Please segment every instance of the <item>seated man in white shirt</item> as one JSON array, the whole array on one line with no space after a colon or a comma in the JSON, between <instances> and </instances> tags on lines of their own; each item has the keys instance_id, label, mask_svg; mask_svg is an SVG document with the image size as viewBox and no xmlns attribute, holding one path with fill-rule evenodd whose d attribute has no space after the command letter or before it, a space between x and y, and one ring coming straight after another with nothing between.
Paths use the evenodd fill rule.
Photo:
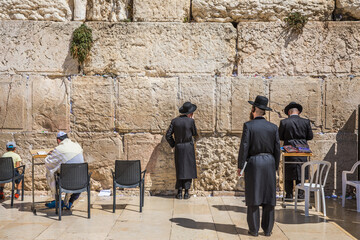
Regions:
<instances>
[{"instance_id":1,"label":"seated man in white shirt","mask_svg":"<svg viewBox=\"0 0 360 240\"><path fill-rule=\"evenodd\" d=\"M52 151L48 155L45 160L46 173L46 177L50 188L54 198L56 193L56 187L55 178L54 174L59 170L62 163L83 163L84 161L83 154L83 150L79 144L70 140L65 132L60 131L57 135L57 141L59 145ZM81 193L75 193L70 195L69 204L65 206L62 202L63 207L70 209L74 201L78 199ZM49 208L55 208L55 200L45 205Z\"/></svg>"}]
</instances>

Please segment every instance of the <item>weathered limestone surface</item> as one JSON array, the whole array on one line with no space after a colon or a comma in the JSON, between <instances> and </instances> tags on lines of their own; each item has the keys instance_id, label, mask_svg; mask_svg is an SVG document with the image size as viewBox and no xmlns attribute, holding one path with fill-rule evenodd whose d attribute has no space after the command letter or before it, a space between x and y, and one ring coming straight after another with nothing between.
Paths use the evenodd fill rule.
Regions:
<instances>
[{"instance_id":1,"label":"weathered limestone surface","mask_svg":"<svg viewBox=\"0 0 360 240\"><path fill-rule=\"evenodd\" d=\"M301 0L272 0L264 1L242 0L192 0L192 14L195 20L199 22L209 21L212 22L229 22L252 21L272 21L281 20L287 16L290 12L299 12L306 16L311 20L329 20L336 3L332 0L309 0L305 1Z\"/></svg>"},{"instance_id":2,"label":"weathered limestone surface","mask_svg":"<svg viewBox=\"0 0 360 240\"><path fill-rule=\"evenodd\" d=\"M0 75L0 129L17 129L19 130L26 129L27 123L27 114L28 108L27 104L28 94L28 88L26 82L26 78L18 75Z\"/></svg>"},{"instance_id":3,"label":"weathered limestone surface","mask_svg":"<svg viewBox=\"0 0 360 240\"><path fill-rule=\"evenodd\" d=\"M74 30L81 24L77 22L60 23L50 22L20 21L0 21L0 53L0 73L32 73L52 75L75 74L78 72L78 65L76 61L71 58L69 51L70 41Z\"/></svg>"},{"instance_id":4,"label":"weathered limestone surface","mask_svg":"<svg viewBox=\"0 0 360 240\"><path fill-rule=\"evenodd\" d=\"M271 80L270 85L270 106L273 110L270 114L270 118L273 123L279 125L280 121L281 120L288 117L284 112L284 108L291 102L294 101L301 104L303 106L303 110L301 116L308 119L312 122L312 127L321 129L322 123L323 89L323 80L318 78L302 77L276 77Z\"/></svg>"},{"instance_id":5,"label":"weathered limestone surface","mask_svg":"<svg viewBox=\"0 0 360 240\"><path fill-rule=\"evenodd\" d=\"M357 160L357 155L356 151L357 143L357 138L356 134L340 131L337 133L329 133L325 134L319 133L314 134L314 140L309 142L310 147L314 153L314 157L310 158L313 160L323 160L331 162L331 167L326 185L326 189L329 194L334 190L335 186L337 195L341 194L341 183L342 171L346 170L350 170L352 166ZM349 177L355 180L357 177L356 173L355 175Z\"/></svg>"},{"instance_id":6,"label":"weathered limestone surface","mask_svg":"<svg viewBox=\"0 0 360 240\"><path fill-rule=\"evenodd\" d=\"M360 54L358 50L360 43L360 37L359 22L308 22L305 27L302 34L298 35L286 32L282 26L282 23L270 23L240 22L238 26L239 40L238 38L239 61L239 74L258 74L270 76L285 75L307 75L340 74L359 73L360 67Z\"/></svg>"},{"instance_id":7,"label":"weathered limestone surface","mask_svg":"<svg viewBox=\"0 0 360 240\"><path fill-rule=\"evenodd\" d=\"M78 76L72 80L72 96L71 94L73 122L72 123L74 130L82 132L87 132L114 131L115 100L115 81L111 78L106 78L99 76Z\"/></svg>"},{"instance_id":8,"label":"weathered limestone surface","mask_svg":"<svg viewBox=\"0 0 360 240\"><path fill-rule=\"evenodd\" d=\"M148 131L156 133L165 132L169 125L172 118L176 117L177 111L177 98L178 78L163 78L141 77L123 77L118 79L118 99L116 119L116 127L119 132L144 132Z\"/></svg>"},{"instance_id":9,"label":"weathered limestone surface","mask_svg":"<svg viewBox=\"0 0 360 240\"><path fill-rule=\"evenodd\" d=\"M237 163L238 151L240 143L240 137L231 137L227 136L225 137L212 137L202 138L196 142L196 155L198 171L198 179L194 181L195 190L204 190L209 191L213 190L220 191L232 191L239 188L238 178L236 173L237 169Z\"/></svg>"},{"instance_id":10,"label":"weathered limestone surface","mask_svg":"<svg viewBox=\"0 0 360 240\"><path fill-rule=\"evenodd\" d=\"M92 188L96 190L107 189L111 189L113 184L112 179L111 169L114 171L115 165L115 160L122 160L125 158L124 153L122 137L115 133L78 133L70 135L83 147L84 155L84 160L89 163L89 171L92 171L91 180Z\"/></svg>"},{"instance_id":11,"label":"weathered limestone surface","mask_svg":"<svg viewBox=\"0 0 360 240\"><path fill-rule=\"evenodd\" d=\"M217 79L217 132L223 132L238 133L242 131L243 125L245 122L249 121L251 106L247 101L254 101L257 95L261 95L269 97L269 81L260 77L221 77Z\"/></svg>"},{"instance_id":12,"label":"weathered limestone surface","mask_svg":"<svg viewBox=\"0 0 360 240\"><path fill-rule=\"evenodd\" d=\"M339 13L350 16L351 17L356 19L360 19L360 2L356 0L336 0L336 5L337 13Z\"/></svg>"},{"instance_id":13,"label":"weathered limestone surface","mask_svg":"<svg viewBox=\"0 0 360 240\"><path fill-rule=\"evenodd\" d=\"M112 22L116 22L128 19L130 16L130 6L131 0L87 0L86 15L86 20L91 21L99 21Z\"/></svg>"},{"instance_id":14,"label":"weathered limestone surface","mask_svg":"<svg viewBox=\"0 0 360 240\"><path fill-rule=\"evenodd\" d=\"M69 99L70 97L68 93L70 89L69 82L67 78L58 78L52 79L41 76L35 75L29 77L32 83L32 112L33 120L32 129L36 131L50 131L55 132L59 130L69 130L70 120L70 108Z\"/></svg>"},{"instance_id":15,"label":"weathered limestone surface","mask_svg":"<svg viewBox=\"0 0 360 240\"><path fill-rule=\"evenodd\" d=\"M360 102L360 77L330 77L325 82L326 86L325 97L325 108L326 120L325 125L326 129L333 131L342 131L352 133L358 128L357 123L357 112L358 106Z\"/></svg>"},{"instance_id":16,"label":"weathered limestone surface","mask_svg":"<svg viewBox=\"0 0 360 240\"><path fill-rule=\"evenodd\" d=\"M188 21L190 17L190 0L169 0L165 1L161 0L133 0L134 3L133 8L134 13L133 18L134 16L134 21L145 22L181 22Z\"/></svg>"},{"instance_id":17,"label":"weathered limestone surface","mask_svg":"<svg viewBox=\"0 0 360 240\"><path fill-rule=\"evenodd\" d=\"M124 144L125 160L141 160L141 165L143 170L147 170L145 183L146 189L155 192L174 189L176 176L175 175L175 167L173 153L167 142L162 135L153 135L148 133L138 134L126 134L124 137Z\"/></svg>"},{"instance_id":18,"label":"weathered limestone surface","mask_svg":"<svg viewBox=\"0 0 360 240\"><path fill-rule=\"evenodd\" d=\"M177 74L213 74L217 73L230 74L232 73L235 54L236 31L231 24L206 23L202 24L166 23L119 23L115 24L101 23L89 23L88 25L93 29L94 45L91 52L91 57L89 63L85 68L86 75L96 73L100 74L107 73L118 75L122 73L145 73L152 76L163 76Z\"/></svg>"},{"instance_id":19,"label":"weathered limestone surface","mask_svg":"<svg viewBox=\"0 0 360 240\"><path fill-rule=\"evenodd\" d=\"M73 19L75 21L82 21L86 19L86 12L87 0L74 0L73 3L74 3Z\"/></svg>"},{"instance_id":20,"label":"weathered limestone surface","mask_svg":"<svg viewBox=\"0 0 360 240\"><path fill-rule=\"evenodd\" d=\"M57 21L68 21L72 19L72 14L68 0L1 0L0 9L0 20L6 19L17 20L34 20Z\"/></svg>"},{"instance_id":21,"label":"weathered limestone surface","mask_svg":"<svg viewBox=\"0 0 360 240\"><path fill-rule=\"evenodd\" d=\"M215 99L216 85L215 78L208 76L193 76L189 77L180 77L180 88L179 92L180 96L178 106L181 107L183 103L189 101L198 106L194 116L196 126L198 131L203 132L214 132L215 127L216 107L216 97Z\"/></svg>"}]
</instances>

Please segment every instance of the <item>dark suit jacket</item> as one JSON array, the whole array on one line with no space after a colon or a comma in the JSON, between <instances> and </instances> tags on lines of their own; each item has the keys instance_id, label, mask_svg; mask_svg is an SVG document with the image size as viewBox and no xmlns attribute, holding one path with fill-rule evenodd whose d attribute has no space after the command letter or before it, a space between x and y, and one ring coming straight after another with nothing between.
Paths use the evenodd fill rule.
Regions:
<instances>
[{"instance_id":1,"label":"dark suit jacket","mask_svg":"<svg viewBox=\"0 0 360 240\"><path fill-rule=\"evenodd\" d=\"M307 141L313 139L313 133L311 127L310 120L302 118L297 115L291 115L289 118L281 120L279 128L279 134L280 140L284 140L284 145L290 145L289 140L297 139L298 140L302 139ZM301 164L285 164L285 180L294 180L301 181ZM285 157L285 161L296 162L307 162L307 157ZM307 171L305 175L307 178Z\"/></svg>"},{"instance_id":2,"label":"dark suit jacket","mask_svg":"<svg viewBox=\"0 0 360 240\"><path fill-rule=\"evenodd\" d=\"M193 140L193 136L197 136L197 131L194 119L190 118L189 119L186 115L182 115L172 120L168 130L166 134L166 139L171 147L175 147L175 159L176 175L177 179L190 179L197 178L197 174L195 156L195 152Z\"/></svg>"}]
</instances>

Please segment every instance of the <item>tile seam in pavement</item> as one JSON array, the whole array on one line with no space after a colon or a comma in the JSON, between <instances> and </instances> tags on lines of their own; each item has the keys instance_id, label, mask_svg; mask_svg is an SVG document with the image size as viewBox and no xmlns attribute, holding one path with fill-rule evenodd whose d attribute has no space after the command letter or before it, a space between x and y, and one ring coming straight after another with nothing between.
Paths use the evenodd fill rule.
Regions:
<instances>
[{"instance_id":1,"label":"tile seam in pavement","mask_svg":"<svg viewBox=\"0 0 360 240\"><path fill-rule=\"evenodd\" d=\"M241 240L240 234L237 230L236 225L231 217L231 216L228 209L227 208L225 204L225 202L224 202L222 197L220 197L221 200L227 211L226 211L229 217L229 218L234 226L235 226L235 230L237 233L239 239Z\"/></svg>"},{"instance_id":2,"label":"tile seam in pavement","mask_svg":"<svg viewBox=\"0 0 360 240\"><path fill-rule=\"evenodd\" d=\"M173 197L172 201L173 205L171 217L173 220L174 216L175 201ZM170 232L169 239L170 240L171 240L173 227L174 222L171 222Z\"/></svg>"},{"instance_id":3,"label":"tile seam in pavement","mask_svg":"<svg viewBox=\"0 0 360 240\"><path fill-rule=\"evenodd\" d=\"M217 239L219 239L218 230L217 230L213 214L212 213L210 205L208 198L207 196L206 199L209 211L211 215L212 220L214 227L214 228L216 232Z\"/></svg>"},{"instance_id":4,"label":"tile seam in pavement","mask_svg":"<svg viewBox=\"0 0 360 240\"><path fill-rule=\"evenodd\" d=\"M343 232L351 238L355 240L356 240L358 239L353 236L347 231L337 224L337 223L330 220L329 222L333 224Z\"/></svg>"},{"instance_id":5,"label":"tile seam in pavement","mask_svg":"<svg viewBox=\"0 0 360 240\"><path fill-rule=\"evenodd\" d=\"M108 233L105 238L106 239L108 239L112 229L114 228L119 219L123 213L125 209L126 208L124 208L119 215L115 220L112 227L110 229ZM115 207L116 209L116 206Z\"/></svg>"}]
</instances>

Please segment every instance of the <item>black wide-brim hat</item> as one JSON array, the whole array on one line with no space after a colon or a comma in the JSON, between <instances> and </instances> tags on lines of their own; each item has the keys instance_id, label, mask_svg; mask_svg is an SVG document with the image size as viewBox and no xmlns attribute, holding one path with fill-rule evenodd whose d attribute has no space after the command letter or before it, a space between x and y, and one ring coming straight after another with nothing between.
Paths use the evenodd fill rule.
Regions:
<instances>
[{"instance_id":1,"label":"black wide-brim hat","mask_svg":"<svg viewBox=\"0 0 360 240\"><path fill-rule=\"evenodd\" d=\"M268 111L272 111L272 109L267 106L268 104L268 99L267 97L258 95L255 100L256 101L248 101L250 104L260 109Z\"/></svg>"},{"instance_id":2,"label":"black wide-brim hat","mask_svg":"<svg viewBox=\"0 0 360 240\"><path fill-rule=\"evenodd\" d=\"M197 108L197 106L196 105L191 103L192 102L186 102L179 108L179 112L182 114L187 114L185 115L193 113Z\"/></svg>"},{"instance_id":3,"label":"black wide-brim hat","mask_svg":"<svg viewBox=\"0 0 360 240\"><path fill-rule=\"evenodd\" d=\"M288 115L288 111L293 108L297 108L299 111L299 113L301 113L303 109L302 105L299 104L295 102L292 102L290 103L285 107L284 112L287 116Z\"/></svg>"}]
</instances>

